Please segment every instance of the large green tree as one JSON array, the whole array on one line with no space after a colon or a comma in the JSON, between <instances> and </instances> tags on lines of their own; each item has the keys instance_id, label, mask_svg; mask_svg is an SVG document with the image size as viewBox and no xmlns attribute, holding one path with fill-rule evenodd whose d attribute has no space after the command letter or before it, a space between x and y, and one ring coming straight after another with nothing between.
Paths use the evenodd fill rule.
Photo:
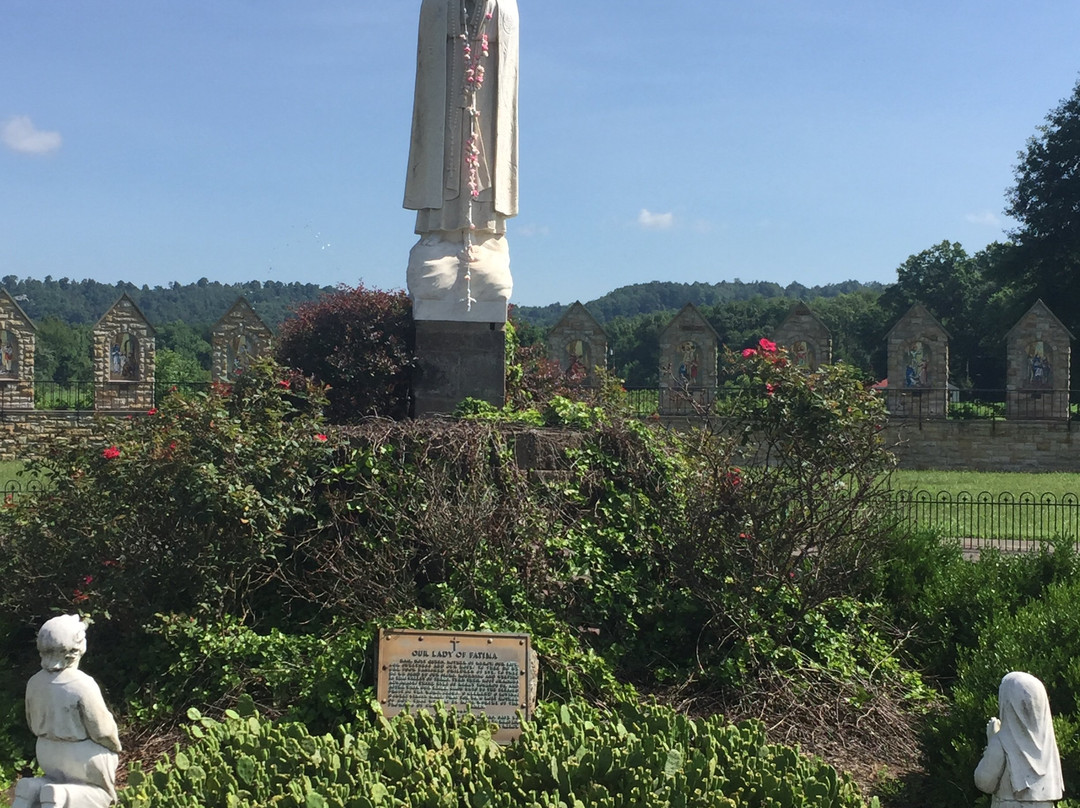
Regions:
<instances>
[{"instance_id":1,"label":"large green tree","mask_svg":"<svg viewBox=\"0 0 1080 808\"><path fill-rule=\"evenodd\" d=\"M984 318L988 300L997 288L987 276L987 268L993 265L1005 249L1001 245L993 244L974 256L969 255L960 243L946 240L908 258L897 270L897 282L881 295L880 304L891 323L896 321L916 302L923 303L950 334L950 376L957 384L996 387L1003 383L994 370L983 372L985 350L1000 352L1000 342L1004 332L999 332L988 341Z\"/></svg>"},{"instance_id":2,"label":"large green tree","mask_svg":"<svg viewBox=\"0 0 1080 808\"><path fill-rule=\"evenodd\" d=\"M1026 306L1041 297L1075 334L1080 328L1080 81L1069 96L1047 115L1046 120L1019 154L1020 161L1015 170L1016 185L1008 191L1006 213L1016 219L1020 225L1011 235L1017 247L1011 260L1002 266L1004 279L1012 283Z\"/></svg>"}]
</instances>

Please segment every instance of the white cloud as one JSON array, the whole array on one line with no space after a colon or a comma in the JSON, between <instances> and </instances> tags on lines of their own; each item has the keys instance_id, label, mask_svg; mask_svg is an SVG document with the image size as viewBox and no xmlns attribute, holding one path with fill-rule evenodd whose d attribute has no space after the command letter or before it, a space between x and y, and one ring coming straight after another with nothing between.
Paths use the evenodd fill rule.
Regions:
<instances>
[{"instance_id":1,"label":"white cloud","mask_svg":"<svg viewBox=\"0 0 1080 808\"><path fill-rule=\"evenodd\" d=\"M638 216L637 222L642 228L659 230L672 228L674 222L674 214L669 212L667 213L653 213L646 209L642 209Z\"/></svg>"},{"instance_id":2,"label":"white cloud","mask_svg":"<svg viewBox=\"0 0 1080 808\"><path fill-rule=\"evenodd\" d=\"M514 230L514 235L524 237L545 236L549 235L550 231L549 227L545 225L527 224L522 225L515 225Z\"/></svg>"},{"instance_id":3,"label":"white cloud","mask_svg":"<svg viewBox=\"0 0 1080 808\"><path fill-rule=\"evenodd\" d=\"M31 119L27 116L16 116L4 122L0 129L0 142L10 149L18 153L41 155L50 153L59 149L62 143L62 136L57 132L43 131L36 129Z\"/></svg>"},{"instance_id":4,"label":"white cloud","mask_svg":"<svg viewBox=\"0 0 1080 808\"><path fill-rule=\"evenodd\" d=\"M1001 227L1003 224L1002 220L995 214L989 211L980 213L970 213L965 216L966 221L973 224L997 227Z\"/></svg>"}]
</instances>

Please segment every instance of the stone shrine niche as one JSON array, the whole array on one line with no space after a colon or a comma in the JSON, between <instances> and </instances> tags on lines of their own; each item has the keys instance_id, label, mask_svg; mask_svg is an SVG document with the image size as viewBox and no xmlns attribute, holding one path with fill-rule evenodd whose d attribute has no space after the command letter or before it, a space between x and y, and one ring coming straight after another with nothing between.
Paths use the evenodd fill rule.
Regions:
<instances>
[{"instance_id":1,"label":"stone shrine niche","mask_svg":"<svg viewBox=\"0 0 1080 808\"><path fill-rule=\"evenodd\" d=\"M213 328L211 337L212 357L212 378L219 382L226 382L242 372L252 360L269 354L272 347L273 333L244 297L240 297Z\"/></svg>"},{"instance_id":2,"label":"stone shrine niche","mask_svg":"<svg viewBox=\"0 0 1080 808\"><path fill-rule=\"evenodd\" d=\"M19 305L6 290L0 288L0 411L7 409L34 409L34 358L36 343L36 327Z\"/></svg>"},{"instance_id":3,"label":"stone shrine niche","mask_svg":"<svg viewBox=\"0 0 1080 808\"><path fill-rule=\"evenodd\" d=\"M773 340L787 351L789 359L793 364L811 371L816 370L822 365L832 363L832 342L831 333L825 325L810 309L804 302L798 302L773 334Z\"/></svg>"},{"instance_id":4,"label":"stone shrine niche","mask_svg":"<svg viewBox=\"0 0 1080 808\"><path fill-rule=\"evenodd\" d=\"M95 374L95 408L99 410L145 410L154 406L155 359L155 331L132 299L125 292L93 328Z\"/></svg>"},{"instance_id":5,"label":"stone shrine niche","mask_svg":"<svg viewBox=\"0 0 1080 808\"><path fill-rule=\"evenodd\" d=\"M546 341L549 360L557 363L565 375L574 379L582 379L586 386L597 385L596 368L606 368L608 344L606 332L596 320L580 302L574 302L549 333Z\"/></svg>"},{"instance_id":6,"label":"stone shrine niche","mask_svg":"<svg viewBox=\"0 0 1080 808\"><path fill-rule=\"evenodd\" d=\"M673 319L660 335L659 406L661 414L694 414L712 405L718 381L717 365L719 342L719 335L692 304L687 304Z\"/></svg>"},{"instance_id":7,"label":"stone shrine niche","mask_svg":"<svg viewBox=\"0 0 1080 808\"><path fill-rule=\"evenodd\" d=\"M1007 334L1006 401L1006 418L1021 420L1068 420L1071 353L1071 334L1040 298L1020 319Z\"/></svg>"},{"instance_id":8,"label":"stone shrine niche","mask_svg":"<svg viewBox=\"0 0 1080 808\"><path fill-rule=\"evenodd\" d=\"M891 416L901 418L944 418L947 413L948 387L948 333L922 304L916 303L893 327L887 334L888 368L888 409Z\"/></svg>"}]
</instances>

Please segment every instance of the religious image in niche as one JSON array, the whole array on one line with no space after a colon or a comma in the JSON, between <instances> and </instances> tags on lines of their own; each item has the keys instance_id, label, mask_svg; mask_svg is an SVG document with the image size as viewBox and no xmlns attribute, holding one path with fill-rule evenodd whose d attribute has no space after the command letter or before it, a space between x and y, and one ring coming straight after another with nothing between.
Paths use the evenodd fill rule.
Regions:
<instances>
[{"instance_id":1,"label":"religious image in niche","mask_svg":"<svg viewBox=\"0 0 1080 808\"><path fill-rule=\"evenodd\" d=\"M815 358L813 350L807 341L803 340L798 340L793 343L791 355L792 362L798 367L804 368L813 369L815 364Z\"/></svg>"},{"instance_id":2,"label":"religious image in niche","mask_svg":"<svg viewBox=\"0 0 1080 808\"><path fill-rule=\"evenodd\" d=\"M1028 346L1028 382L1031 387L1047 387L1051 386L1053 374L1053 368L1049 349L1042 340L1037 340Z\"/></svg>"},{"instance_id":3,"label":"religious image in niche","mask_svg":"<svg viewBox=\"0 0 1080 808\"><path fill-rule=\"evenodd\" d=\"M565 373L569 377L576 378L585 376L588 368L587 351L586 343L583 340L578 339L569 341L566 347L566 352L569 358Z\"/></svg>"},{"instance_id":4,"label":"religious image in niche","mask_svg":"<svg viewBox=\"0 0 1080 808\"><path fill-rule=\"evenodd\" d=\"M906 387L929 387L929 350L924 342L915 339L908 347L905 352L906 356L905 377L904 383Z\"/></svg>"},{"instance_id":5,"label":"religious image in niche","mask_svg":"<svg viewBox=\"0 0 1080 808\"><path fill-rule=\"evenodd\" d=\"M678 347L680 360L678 374L679 381L685 385L692 385L697 384L700 364L700 348L694 341L688 340L681 343Z\"/></svg>"},{"instance_id":6,"label":"religious image in niche","mask_svg":"<svg viewBox=\"0 0 1080 808\"><path fill-rule=\"evenodd\" d=\"M247 334L241 332L235 338L229 347L228 366L229 372L235 375L243 372L251 361L252 351L250 340Z\"/></svg>"},{"instance_id":7,"label":"religious image in niche","mask_svg":"<svg viewBox=\"0 0 1080 808\"><path fill-rule=\"evenodd\" d=\"M137 339L129 333L121 333L113 340L110 351L110 378L114 380L124 380L133 381L139 379L139 371L137 355Z\"/></svg>"},{"instance_id":8,"label":"religious image in niche","mask_svg":"<svg viewBox=\"0 0 1080 808\"><path fill-rule=\"evenodd\" d=\"M518 12L516 0L421 0L414 107L404 207L416 211L415 233L420 237L410 254L406 279L416 320L504 322L512 285L505 221L518 213L517 167L518 137Z\"/></svg>"},{"instance_id":9,"label":"religious image in niche","mask_svg":"<svg viewBox=\"0 0 1080 808\"><path fill-rule=\"evenodd\" d=\"M0 376L15 377L17 374L15 337L9 330L0 330Z\"/></svg>"}]
</instances>

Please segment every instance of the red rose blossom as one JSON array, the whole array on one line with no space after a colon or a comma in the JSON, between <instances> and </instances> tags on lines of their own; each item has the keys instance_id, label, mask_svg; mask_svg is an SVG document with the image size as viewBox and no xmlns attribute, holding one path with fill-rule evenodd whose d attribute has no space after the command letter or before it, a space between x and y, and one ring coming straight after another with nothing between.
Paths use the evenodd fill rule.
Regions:
<instances>
[{"instance_id":1,"label":"red rose blossom","mask_svg":"<svg viewBox=\"0 0 1080 808\"><path fill-rule=\"evenodd\" d=\"M102 455L105 459L114 459L119 458L121 454L120 450L117 446L113 445L103 450Z\"/></svg>"}]
</instances>

